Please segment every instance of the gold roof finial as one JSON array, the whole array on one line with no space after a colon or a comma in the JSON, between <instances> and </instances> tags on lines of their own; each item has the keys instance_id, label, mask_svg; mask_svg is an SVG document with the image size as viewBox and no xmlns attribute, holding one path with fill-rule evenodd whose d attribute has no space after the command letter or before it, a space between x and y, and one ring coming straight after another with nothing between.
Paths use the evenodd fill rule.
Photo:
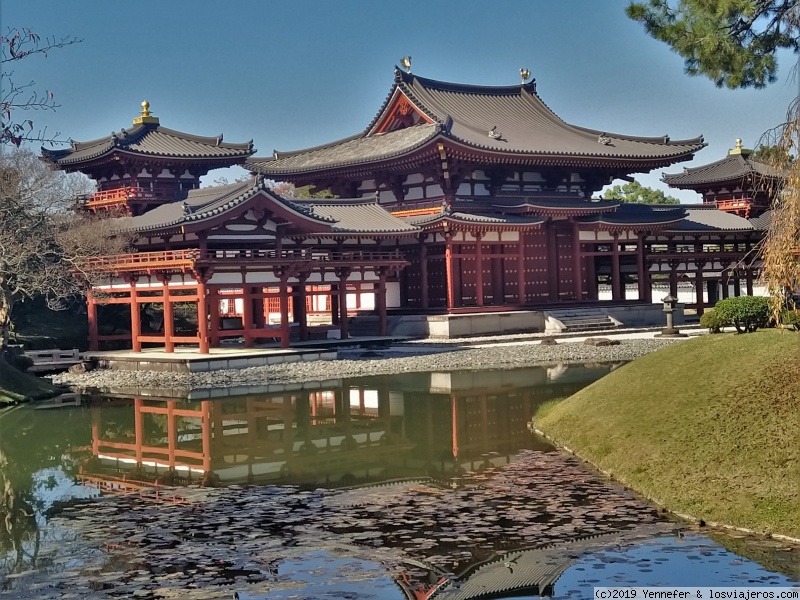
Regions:
<instances>
[{"instance_id":1,"label":"gold roof finial","mask_svg":"<svg viewBox=\"0 0 800 600\"><path fill-rule=\"evenodd\" d=\"M526 68L521 68L520 70L520 74L523 86L525 84L528 79L530 79L531 75L530 71Z\"/></svg>"},{"instance_id":2,"label":"gold roof finial","mask_svg":"<svg viewBox=\"0 0 800 600\"><path fill-rule=\"evenodd\" d=\"M405 56L401 58L401 66L406 69L407 73L411 73L411 62L412 58L409 54L409 56Z\"/></svg>"},{"instance_id":3,"label":"gold roof finial","mask_svg":"<svg viewBox=\"0 0 800 600\"><path fill-rule=\"evenodd\" d=\"M729 150L729 155L749 155L752 151L748 149L743 148L743 146L741 138L736 138L736 145L734 149Z\"/></svg>"},{"instance_id":4,"label":"gold roof finial","mask_svg":"<svg viewBox=\"0 0 800 600\"><path fill-rule=\"evenodd\" d=\"M140 116L133 119L133 125L144 124L159 124L159 119L151 115L150 110L150 103L145 99L141 104L142 109Z\"/></svg>"}]
</instances>

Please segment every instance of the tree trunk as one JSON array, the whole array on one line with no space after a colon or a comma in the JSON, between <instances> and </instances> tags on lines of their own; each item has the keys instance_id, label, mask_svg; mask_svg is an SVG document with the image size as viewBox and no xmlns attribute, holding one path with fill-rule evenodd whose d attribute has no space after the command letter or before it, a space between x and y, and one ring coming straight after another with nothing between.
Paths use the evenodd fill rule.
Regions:
<instances>
[{"instance_id":1,"label":"tree trunk","mask_svg":"<svg viewBox=\"0 0 800 600\"><path fill-rule=\"evenodd\" d=\"M14 299L11 291L6 287L0 278L0 356L7 347L9 338L11 322L11 312L14 303Z\"/></svg>"}]
</instances>

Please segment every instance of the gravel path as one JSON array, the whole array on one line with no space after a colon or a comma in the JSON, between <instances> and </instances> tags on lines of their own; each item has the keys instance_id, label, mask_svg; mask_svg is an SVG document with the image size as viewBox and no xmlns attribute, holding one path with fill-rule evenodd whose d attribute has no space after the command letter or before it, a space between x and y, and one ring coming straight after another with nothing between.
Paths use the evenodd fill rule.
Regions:
<instances>
[{"instance_id":1,"label":"gravel path","mask_svg":"<svg viewBox=\"0 0 800 600\"><path fill-rule=\"evenodd\" d=\"M57 374L53 379L55 383L82 388L96 388L136 386L193 389L275 383L298 383L336 378L412 372L501 369L536 365L628 361L676 342L663 339L621 339L619 345L595 347L578 342L543 345L537 342L524 342L478 346L455 347L451 344L421 343L400 344L384 350L347 349L339 351L339 358L327 361L302 362L241 369L196 373L169 373L146 371L119 371L99 370L77 375L68 373Z\"/></svg>"}]
</instances>

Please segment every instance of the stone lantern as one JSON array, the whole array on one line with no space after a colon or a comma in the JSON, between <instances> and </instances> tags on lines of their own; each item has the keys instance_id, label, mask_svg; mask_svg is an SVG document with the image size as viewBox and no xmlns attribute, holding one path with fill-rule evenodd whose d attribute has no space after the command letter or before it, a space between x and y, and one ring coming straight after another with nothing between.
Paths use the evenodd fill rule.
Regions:
<instances>
[{"instance_id":1,"label":"stone lantern","mask_svg":"<svg viewBox=\"0 0 800 600\"><path fill-rule=\"evenodd\" d=\"M656 335L656 337L687 337L686 334L680 333L679 329L676 329L673 324L673 314L675 311L678 299L669 294L662 299L663 305L663 311L666 317L666 326L661 333Z\"/></svg>"}]
</instances>

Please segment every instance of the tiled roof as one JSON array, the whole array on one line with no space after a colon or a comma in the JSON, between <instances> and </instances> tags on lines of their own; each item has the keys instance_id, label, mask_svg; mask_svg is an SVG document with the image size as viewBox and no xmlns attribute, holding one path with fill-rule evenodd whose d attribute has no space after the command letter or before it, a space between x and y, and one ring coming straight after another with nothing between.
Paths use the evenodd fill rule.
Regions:
<instances>
[{"instance_id":1,"label":"tiled roof","mask_svg":"<svg viewBox=\"0 0 800 600\"><path fill-rule=\"evenodd\" d=\"M683 231L749 231L754 229L753 225L746 219L737 215L719 210L712 206L705 207L701 206L686 207L686 217L675 226L672 230Z\"/></svg>"},{"instance_id":2,"label":"tiled roof","mask_svg":"<svg viewBox=\"0 0 800 600\"><path fill-rule=\"evenodd\" d=\"M265 158L255 157L248 159L244 166L253 171L266 174L290 172L301 172L323 168L331 168L382 160L412 151L436 136L440 131L440 126L435 124L422 124L417 126L367 137L355 136L326 145L295 152L276 152L274 156Z\"/></svg>"},{"instance_id":3,"label":"tiled roof","mask_svg":"<svg viewBox=\"0 0 800 600\"><path fill-rule=\"evenodd\" d=\"M781 177L780 173L771 166L740 154L735 154L727 156L721 160L695 168L685 168L683 173L667 174L662 174L662 181L673 187L681 188L697 186L712 183L741 182L747 177L753 175L773 179L777 179Z\"/></svg>"},{"instance_id":4,"label":"tiled roof","mask_svg":"<svg viewBox=\"0 0 800 600\"><path fill-rule=\"evenodd\" d=\"M82 163L119 151L150 157L165 157L181 159L219 159L231 164L238 162L254 153L253 142L237 143L222 142L222 135L215 137L204 137L180 132L165 128L157 124L140 124L128 129L113 133L108 137L86 142L73 142L70 148L59 150L49 149L42 147L42 156L60 166Z\"/></svg>"},{"instance_id":5,"label":"tiled roof","mask_svg":"<svg viewBox=\"0 0 800 600\"><path fill-rule=\"evenodd\" d=\"M756 218L749 219L752 226L755 230L762 231L767 231L771 224L772 219L771 210L767 210Z\"/></svg>"},{"instance_id":6,"label":"tiled roof","mask_svg":"<svg viewBox=\"0 0 800 600\"><path fill-rule=\"evenodd\" d=\"M653 205L621 202L615 211L596 214L578 218L581 223L602 223L612 225L666 224L679 222L684 219L687 213L682 207L675 205Z\"/></svg>"},{"instance_id":7,"label":"tiled roof","mask_svg":"<svg viewBox=\"0 0 800 600\"><path fill-rule=\"evenodd\" d=\"M551 210L552 209L575 210L594 210L601 212L616 209L622 202L615 200L589 200L577 198L544 198L540 199L535 197L511 197L495 196L491 202L492 206L499 208L510 208L529 207L533 209L539 208Z\"/></svg>"},{"instance_id":8,"label":"tiled roof","mask_svg":"<svg viewBox=\"0 0 800 600\"><path fill-rule=\"evenodd\" d=\"M644 163L664 165L691 158L694 153L705 146L702 137L686 140L671 141L668 137L638 137L575 126L565 122L549 109L537 95L534 84L499 87L487 87L447 83L418 77L396 69L395 83L379 114L361 135L315 148L289 153L277 153L272 158L251 158L245 167L261 173L286 175L352 164L373 162L380 159L405 153L429 141L440 131L443 137L479 150L543 159L596 159L606 162L635 164ZM388 133L376 133L372 131L398 91L405 95L417 109L431 120L433 124L420 124Z\"/></svg>"},{"instance_id":9,"label":"tiled roof","mask_svg":"<svg viewBox=\"0 0 800 600\"><path fill-rule=\"evenodd\" d=\"M378 204L375 198L369 199L335 200L292 200L293 204L304 207L310 214L333 221L332 231L337 232L380 233L409 233L418 232L419 228L391 214Z\"/></svg>"},{"instance_id":10,"label":"tiled roof","mask_svg":"<svg viewBox=\"0 0 800 600\"><path fill-rule=\"evenodd\" d=\"M182 225L205 220L215 217L236 207L260 193L265 193L274 201L297 213L301 216L332 225L334 220L316 214L304 207L269 192L263 180L259 179L219 186L208 187L189 191L185 200L163 204L139 216L125 218L120 221L121 229L128 231L144 231L173 228Z\"/></svg>"},{"instance_id":11,"label":"tiled roof","mask_svg":"<svg viewBox=\"0 0 800 600\"><path fill-rule=\"evenodd\" d=\"M652 137L637 137L575 126L567 123L557 116L537 95L535 83L501 87L489 87L449 83L418 77L398 70L396 72L396 84L416 105L420 105L441 124L453 121L449 131L452 138L480 148L510 152L614 158L651 158L686 157L704 146L701 136L690 140L670 141L668 136ZM488 134L494 127L497 133L493 138Z\"/></svg>"},{"instance_id":12,"label":"tiled roof","mask_svg":"<svg viewBox=\"0 0 800 600\"><path fill-rule=\"evenodd\" d=\"M442 212L438 213L405 218L405 220L417 226L427 226L442 221L459 222L473 224L482 224L502 226L508 225L513 226L538 225L544 222L543 218L503 214L476 214L457 211L455 212Z\"/></svg>"}]
</instances>

